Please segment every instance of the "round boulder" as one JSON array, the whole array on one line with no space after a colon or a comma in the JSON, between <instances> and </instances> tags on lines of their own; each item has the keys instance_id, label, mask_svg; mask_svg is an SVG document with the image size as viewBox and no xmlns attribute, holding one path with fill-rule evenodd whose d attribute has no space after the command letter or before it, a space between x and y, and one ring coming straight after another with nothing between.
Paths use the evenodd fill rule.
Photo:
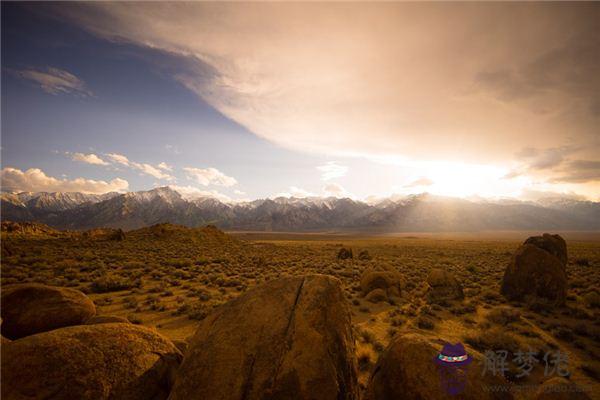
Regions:
<instances>
[{"instance_id":1,"label":"round boulder","mask_svg":"<svg viewBox=\"0 0 600 400\"><path fill-rule=\"evenodd\" d=\"M1 397L6 400L19 399L99 399L124 400L167 399L175 370L181 361L182 355L170 341L151 329L130 324L114 323L106 324L73 326L25 337L2 346Z\"/></svg>"},{"instance_id":2,"label":"round boulder","mask_svg":"<svg viewBox=\"0 0 600 400\"><path fill-rule=\"evenodd\" d=\"M351 259L353 258L353 254L352 249L342 248L338 251L337 257L338 259L343 260L347 259Z\"/></svg>"},{"instance_id":3,"label":"round boulder","mask_svg":"<svg viewBox=\"0 0 600 400\"><path fill-rule=\"evenodd\" d=\"M86 326L87 325L91 325L109 323L130 323L130 321L126 318L118 316L110 315L96 315L85 321Z\"/></svg>"},{"instance_id":4,"label":"round boulder","mask_svg":"<svg viewBox=\"0 0 600 400\"><path fill-rule=\"evenodd\" d=\"M396 336L379 358L369 379L364 399L368 400L426 399L430 400L447 399L455 395L462 399L484 400L498 398L498 393L487 390L485 386L510 385L502 378L491 374L483 375L479 363L481 355L470 352L466 353L476 362L463 361L463 365L441 366L437 364L435 360L444 346L445 341L436 338L414 333L407 333ZM512 399L511 391L501 392L503 399Z\"/></svg>"},{"instance_id":5,"label":"round boulder","mask_svg":"<svg viewBox=\"0 0 600 400\"><path fill-rule=\"evenodd\" d=\"M401 274L395 271L381 271L367 270L361 275L360 285L363 296L367 296L371 292L376 289L381 289L385 291L387 296L398 296L401 294L403 283L403 278Z\"/></svg>"},{"instance_id":6,"label":"round boulder","mask_svg":"<svg viewBox=\"0 0 600 400\"><path fill-rule=\"evenodd\" d=\"M525 240L524 244L531 244L535 246L548 252L558 258L565 268L568 260L567 250L567 246L565 241L559 234L553 235L545 233L541 236L533 236Z\"/></svg>"},{"instance_id":7,"label":"round boulder","mask_svg":"<svg viewBox=\"0 0 600 400\"><path fill-rule=\"evenodd\" d=\"M563 305L566 299L567 289L567 276L563 265L558 258L536 246L531 244L527 244L521 246L517 251L513 259L505 271L501 288L501 293L510 300L522 300L527 297L533 297L542 298L550 301L556 305Z\"/></svg>"},{"instance_id":8,"label":"round boulder","mask_svg":"<svg viewBox=\"0 0 600 400\"><path fill-rule=\"evenodd\" d=\"M87 296L80 291L68 288L47 286L40 284L18 284L3 288L1 296L1 316L3 320L1 328L2 335L14 340L22 337L63 327L82 324L96 312L94 304Z\"/></svg>"},{"instance_id":9,"label":"round boulder","mask_svg":"<svg viewBox=\"0 0 600 400\"><path fill-rule=\"evenodd\" d=\"M375 289L370 292L369 292L365 298L368 301L372 303L377 303L389 300L385 290L381 289Z\"/></svg>"},{"instance_id":10,"label":"round boulder","mask_svg":"<svg viewBox=\"0 0 600 400\"><path fill-rule=\"evenodd\" d=\"M432 269L429 274L427 280L429 287L427 294L427 300L432 303L444 301L460 300L464 298L462 286L456 279L451 272L441 269Z\"/></svg>"},{"instance_id":11,"label":"round boulder","mask_svg":"<svg viewBox=\"0 0 600 400\"><path fill-rule=\"evenodd\" d=\"M193 337L188 341L189 345L183 362L177 375L169 400L258 399L342 399L353 400L358 398L358 390L355 351L350 318L350 313L339 279L318 274L303 277L288 277L275 280L254 288L216 309L204 319Z\"/></svg>"}]
</instances>

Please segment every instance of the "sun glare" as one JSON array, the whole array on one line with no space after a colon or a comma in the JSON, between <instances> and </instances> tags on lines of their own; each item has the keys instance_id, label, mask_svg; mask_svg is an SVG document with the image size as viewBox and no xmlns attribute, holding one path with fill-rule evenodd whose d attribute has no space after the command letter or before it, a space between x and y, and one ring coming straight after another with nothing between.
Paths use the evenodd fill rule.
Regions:
<instances>
[{"instance_id":1,"label":"sun glare","mask_svg":"<svg viewBox=\"0 0 600 400\"><path fill-rule=\"evenodd\" d=\"M510 196L518 193L522 184L518 180L510 182L502 178L508 173L505 169L493 166L450 162L433 162L426 166L424 175L434 183L426 189L429 193L446 196L461 197L474 196L491 197Z\"/></svg>"}]
</instances>

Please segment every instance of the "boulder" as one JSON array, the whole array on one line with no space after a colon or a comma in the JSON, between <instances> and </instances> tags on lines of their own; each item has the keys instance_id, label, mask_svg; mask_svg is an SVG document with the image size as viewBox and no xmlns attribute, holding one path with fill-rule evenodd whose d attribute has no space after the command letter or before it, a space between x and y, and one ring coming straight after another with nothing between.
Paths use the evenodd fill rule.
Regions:
<instances>
[{"instance_id":1,"label":"boulder","mask_svg":"<svg viewBox=\"0 0 600 400\"><path fill-rule=\"evenodd\" d=\"M183 340L173 340L173 344L179 349L182 354L185 354L187 351L188 345L187 341Z\"/></svg>"},{"instance_id":2,"label":"boulder","mask_svg":"<svg viewBox=\"0 0 600 400\"><path fill-rule=\"evenodd\" d=\"M107 324L72 326L26 337L2 346L1 395L3 400L22 399L103 399L158 400L167 398L174 373L183 356L170 341L151 329L130 324L113 323Z\"/></svg>"},{"instance_id":3,"label":"boulder","mask_svg":"<svg viewBox=\"0 0 600 400\"><path fill-rule=\"evenodd\" d=\"M376 289L381 289L385 291L387 296L400 296L403 284L403 278L401 274L395 271L381 271L367 270L361 275L360 285L363 296L367 296L372 291Z\"/></svg>"},{"instance_id":4,"label":"boulder","mask_svg":"<svg viewBox=\"0 0 600 400\"><path fill-rule=\"evenodd\" d=\"M318 275L279 278L254 288L216 309L204 319L193 337L188 340L189 346L183 362L177 374L170 400L255 399L358 399L358 390L355 351L349 309L339 280L330 276Z\"/></svg>"},{"instance_id":5,"label":"boulder","mask_svg":"<svg viewBox=\"0 0 600 400\"><path fill-rule=\"evenodd\" d=\"M87 296L80 291L68 288L47 286L40 284L18 284L3 288L1 296L1 316L3 320L1 328L2 335L14 340L26 336L63 327L81 324L96 313L94 304Z\"/></svg>"},{"instance_id":6,"label":"boulder","mask_svg":"<svg viewBox=\"0 0 600 400\"><path fill-rule=\"evenodd\" d=\"M464 297L462 286L456 279L451 272L441 269L432 269L429 274L427 280L429 287L427 294L427 300L431 303L456 300L462 300Z\"/></svg>"},{"instance_id":7,"label":"boulder","mask_svg":"<svg viewBox=\"0 0 600 400\"><path fill-rule=\"evenodd\" d=\"M388 297L385 290L381 289L375 289L370 292L369 292L365 298L368 301L372 303L377 303L388 300Z\"/></svg>"},{"instance_id":8,"label":"boulder","mask_svg":"<svg viewBox=\"0 0 600 400\"><path fill-rule=\"evenodd\" d=\"M463 388L454 381L450 386L443 386L444 382L448 382L452 376L445 367L438 366L434 360L444 345L445 341L433 336L427 336L416 333L407 333L403 335L397 335L379 358L368 381L364 397L365 400L425 399L432 400L451 398L449 390L457 390L456 397L462 399L484 400L497 398L508 399L513 398L510 392L494 392L485 390L485 385L510 385L504 378L487 373L482 375L480 363L482 356L469 350L468 355L473 358L473 362L451 371L465 380Z\"/></svg>"},{"instance_id":9,"label":"boulder","mask_svg":"<svg viewBox=\"0 0 600 400\"><path fill-rule=\"evenodd\" d=\"M86 325L90 325L108 323L130 323L130 321L126 318L118 316L110 315L96 315L84 321Z\"/></svg>"},{"instance_id":10,"label":"boulder","mask_svg":"<svg viewBox=\"0 0 600 400\"><path fill-rule=\"evenodd\" d=\"M563 265L559 259L548 252L532 244L525 244L520 247L505 271L500 292L509 300L524 300L526 297L541 298L548 300L555 305L563 305L566 299L567 289L567 276Z\"/></svg>"},{"instance_id":11,"label":"boulder","mask_svg":"<svg viewBox=\"0 0 600 400\"><path fill-rule=\"evenodd\" d=\"M358 258L359 260L366 261L371 260L371 256L367 250L363 250L359 252Z\"/></svg>"},{"instance_id":12,"label":"boulder","mask_svg":"<svg viewBox=\"0 0 600 400\"><path fill-rule=\"evenodd\" d=\"M533 236L525 240L524 244L531 244L535 246L548 252L556 257L561 261L562 265L566 267L568 259L567 248L565 240L558 234L554 235L545 233L541 236Z\"/></svg>"},{"instance_id":13,"label":"boulder","mask_svg":"<svg viewBox=\"0 0 600 400\"><path fill-rule=\"evenodd\" d=\"M588 400L592 398L583 390L583 388L578 386L574 383L562 377L554 377L542 383L535 394L534 400Z\"/></svg>"},{"instance_id":14,"label":"boulder","mask_svg":"<svg viewBox=\"0 0 600 400\"><path fill-rule=\"evenodd\" d=\"M338 251L337 258L341 260L348 259L352 259L353 257L352 249L342 248Z\"/></svg>"}]
</instances>

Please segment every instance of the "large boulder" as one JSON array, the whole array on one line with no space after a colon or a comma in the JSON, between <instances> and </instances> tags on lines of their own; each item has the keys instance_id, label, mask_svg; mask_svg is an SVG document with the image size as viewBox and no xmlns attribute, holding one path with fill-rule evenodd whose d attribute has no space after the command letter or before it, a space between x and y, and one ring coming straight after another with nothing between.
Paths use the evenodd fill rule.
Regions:
<instances>
[{"instance_id":1,"label":"large boulder","mask_svg":"<svg viewBox=\"0 0 600 400\"><path fill-rule=\"evenodd\" d=\"M445 341L416 333L407 333L395 337L387 348L380 356L369 379L364 397L365 400L426 399L430 400L447 399L455 395L461 399L483 400L500 398L505 399L512 399L510 392L497 392L486 390L485 386L492 387L496 385L510 385L501 377L490 374L482 374L480 363L482 356L473 352L467 352L473 361L462 367L447 367L437 365L434 360L439 354L444 345ZM460 380L464 378L464 385L459 385Z\"/></svg>"},{"instance_id":2,"label":"large boulder","mask_svg":"<svg viewBox=\"0 0 600 400\"><path fill-rule=\"evenodd\" d=\"M105 324L72 326L30 336L2 345L1 394L2 400L23 399L105 399L158 400L167 398L175 371L183 356L170 341L151 329L130 324L113 323Z\"/></svg>"},{"instance_id":3,"label":"large boulder","mask_svg":"<svg viewBox=\"0 0 600 400\"><path fill-rule=\"evenodd\" d=\"M107 323L130 323L130 322L127 318L113 315L96 315L84 321L86 325L91 325Z\"/></svg>"},{"instance_id":4,"label":"large boulder","mask_svg":"<svg viewBox=\"0 0 600 400\"><path fill-rule=\"evenodd\" d=\"M388 297L395 296L399 296L401 293L404 280L401 274L395 271L383 271L367 270L361 275L360 284L362 295L366 296L374 290L377 289L381 289L386 292Z\"/></svg>"},{"instance_id":5,"label":"large boulder","mask_svg":"<svg viewBox=\"0 0 600 400\"><path fill-rule=\"evenodd\" d=\"M358 393L355 353L349 310L339 279L318 274L302 277L288 277L275 280L254 288L215 310L204 319L190 342L170 396L170 400L217 399L358 399Z\"/></svg>"},{"instance_id":6,"label":"large boulder","mask_svg":"<svg viewBox=\"0 0 600 400\"><path fill-rule=\"evenodd\" d=\"M442 302L445 301L460 300L464 298L462 286L451 272L441 269L432 269L427 278L427 282L429 286L427 294L427 300L432 303Z\"/></svg>"},{"instance_id":7,"label":"large boulder","mask_svg":"<svg viewBox=\"0 0 600 400\"><path fill-rule=\"evenodd\" d=\"M343 260L347 259L351 259L353 258L353 254L352 249L345 248L341 248L338 252L337 257L338 259Z\"/></svg>"},{"instance_id":8,"label":"large boulder","mask_svg":"<svg viewBox=\"0 0 600 400\"><path fill-rule=\"evenodd\" d=\"M559 234L553 235L545 233L541 236L533 236L525 240L524 244L531 244L544 250L548 252L558 258L565 267L566 267L568 259L567 248L566 242Z\"/></svg>"},{"instance_id":9,"label":"large boulder","mask_svg":"<svg viewBox=\"0 0 600 400\"><path fill-rule=\"evenodd\" d=\"M93 302L84 294L80 291L68 288L47 286L40 284L19 284L8 286L2 289L1 298L1 316L3 320L1 328L2 335L10 339L16 339L26 336L63 327L82 324L86 320L95 314L96 310Z\"/></svg>"},{"instance_id":10,"label":"large boulder","mask_svg":"<svg viewBox=\"0 0 600 400\"><path fill-rule=\"evenodd\" d=\"M505 271L501 288L501 293L510 300L522 300L527 297L542 298L547 300L556 305L563 305L566 299L567 289L567 277L564 266L558 258L546 251L532 244L525 244L520 247Z\"/></svg>"}]
</instances>

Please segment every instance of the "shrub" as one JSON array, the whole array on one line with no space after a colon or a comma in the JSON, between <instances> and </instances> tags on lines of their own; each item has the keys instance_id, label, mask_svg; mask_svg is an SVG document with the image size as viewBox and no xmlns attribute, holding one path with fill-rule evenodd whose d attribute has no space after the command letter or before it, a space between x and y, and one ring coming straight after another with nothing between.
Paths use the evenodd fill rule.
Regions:
<instances>
[{"instance_id":1,"label":"shrub","mask_svg":"<svg viewBox=\"0 0 600 400\"><path fill-rule=\"evenodd\" d=\"M129 279L120 277L115 275L107 275L92 281L91 288L92 292L97 293L102 293L118 291L134 288L138 288L141 287L141 280L137 279L133 281Z\"/></svg>"}]
</instances>

